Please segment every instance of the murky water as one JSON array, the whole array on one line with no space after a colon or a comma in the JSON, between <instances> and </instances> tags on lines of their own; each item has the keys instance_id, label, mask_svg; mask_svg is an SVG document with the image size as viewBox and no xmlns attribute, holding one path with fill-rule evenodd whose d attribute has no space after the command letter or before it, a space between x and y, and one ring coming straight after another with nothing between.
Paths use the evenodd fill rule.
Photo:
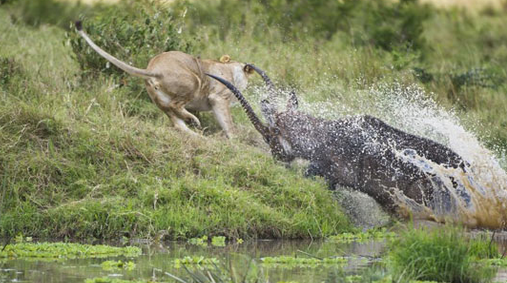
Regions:
<instances>
[{"instance_id":1,"label":"murky water","mask_svg":"<svg viewBox=\"0 0 507 283\"><path fill-rule=\"evenodd\" d=\"M301 282L321 282L331 278L343 278L352 274L359 274L369 266L381 253L385 245L384 242L346 243L332 243L321 241L254 241L222 247L208 246L204 247L177 242L170 242L158 245L143 246L143 255L133 259L123 258L79 259L60 261L13 260L0 261L0 282L84 282L84 279L104 276L131 280L148 279L173 282L164 272L168 272L182 278L189 278L189 274L182 268L175 268L173 263L174 259L189 256L203 256L209 258L217 258L226 269L233 270L241 279L247 271L264 279L262 282L296 281ZM320 257L341 256L346 256L350 257L347 264L343 266L334 265L306 267L284 266L269 266L261 264L261 258L269 256L294 255L300 257L309 257L305 253ZM133 261L136 265L132 271L120 270L107 271L102 268L101 263L107 260L120 260L127 261Z\"/></svg>"},{"instance_id":2,"label":"murky water","mask_svg":"<svg viewBox=\"0 0 507 283\"><path fill-rule=\"evenodd\" d=\"M138 245L143 251L141 256L134 258L117 257L111 258L76 259L58 261L54 260L17 259L13 260L0 260L0 282L38 282L45 283L82 282L86 279L100 277L118 278L125 280L148 280L168 282L177 282L167 276L166 272L186 280L192 276L185 269L174 265L174 260L189 257L217 258L224 277L234 274L239 278L243 278L247 274L261 280L258 282L345 282L346 278L355 275L364 275L363 279L370 278L374 273L381 276L385 271L380 263L386 247L386 240L340 243L325 241L295 240L291 241L277 240L250 241L240 244L229 244L223 247L194 245L184 242L167 242L150 245ZM338 256L348 258L345 265L315 265L311 266L283 265L268 265L262 263L262 257L293 256L304 258L313 257L326 258ZM101 264L108 260L121 260L125 262L131 261L135 263L135 267L129 271L124 269L106 270ZM494 239L499 247L500 253L507 253L507 231L495 232ZM499 269L496 279L492 282L507 282L507 269ZM490 238L492 234L486 235L483 231L475 230L470 232L470 236ZM431 227L440 225L430 222L416 222L416 226L422 226ZM190 272L204 272L202 267L187 265ZM208 270L215 270L210 265Z\"/></svg>"},{"instance_id":3,"label":"murky water","mask_svg":"<svg viewBox=\"0 0 507 283\"><path fill-rule=\"evenodd\" d=\"M352 275L371 274L373 269L378 273L383 271L375 263L379 261L385 248L385 241L375 241L343 243L335 243L323 241L265 241L261 240L229 245L222 247L192 245L180 242L167 242L162 244L142 246L143 254L136 258L127 258L75 259L62 261L30 260L6 260L0 261L0 282L49 282L53 283L62 282L84 282L85 279L99 277L119 278L125 280L148 280L170 282L176 282L164 273L168 272L186 280L190 279L190 274L183 268L175 268L174 259L190 256L200 256L219 259L225 277L234 273L239 278L243 278L247 273L261 279L259 282L341 282ZM260 262L262 257L288 255L308 258L308 254L318 257L346 256L349 260L344 266L334 265L303 266L273 265L265 265ZM129 271L121 269L107 271L100 264L107 260L114 260L131 261L135 263L135 268ZM501 251L507 249L507 235L498 234L496 240L501 247ZM499 270L497 277L495 282L504 282L507 278L507 270ZM203 269L188 266L189 270L193 272Z\"/></svg>"}]
</instances>

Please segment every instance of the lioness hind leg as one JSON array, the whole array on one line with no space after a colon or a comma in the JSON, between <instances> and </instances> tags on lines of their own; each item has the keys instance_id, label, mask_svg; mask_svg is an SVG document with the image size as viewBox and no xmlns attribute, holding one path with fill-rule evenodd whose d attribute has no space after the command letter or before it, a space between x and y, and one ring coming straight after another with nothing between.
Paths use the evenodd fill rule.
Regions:
<instances>
[{"instance_id":1,"label":"lioness hind leg","mask_svg":"<svg viewBox=\"0 0 507 283\"><path fill-rule=\"evenodd\" d=\"M198 118L187 110L182 106L181 106L173 110L178 114L178 115L188 123L190 123L194 125L195 127L200 128L201 128L201 124Z\"/></svg>"},{"instance_id":2,"label":"lioness hind leg","mask_svg":"<svg viewBox=\"0 0 507 283\"><path fill-rule=\"evenodd\" d=\"M169 118L176 129L193 135L199 135L191 130L187 126L182 118L189 117L193 121L197 120L197 124L200 125L199 121L193 114L187 113L190 115L180 114L178 104L184 105L180 100L180 103L175 103L171 100L170 96L154 86L154 83L150 81L146 81L146 88L152 100Z\"/></svg>"},{"instance_id":3,"label":"lioness hind leg","mask_svg":"<svg viewBox=\"0 0 507 283\"><path fill-rule=\"evenodd\" d=\"M176 129L186 133L190 134L194 136L198 136L200 135L193 131L189 128L188 127L185 122L176 115L169 110L170 111L165 111L166 114L170 119L173 125Z\"/></svg>"},{"instance_id":4,"label":"lioness hind leg","mask_svg":"<svg viewBox=\"0 0 507 283\"><path fill-rule=\"evenodd\" d=\"M227 138L233 138L233 128L232 117L230 113L229 102L227 99L223 98L216 94L211 94L209 97L209 101L211 105L214 114L217 120L221 127L224 131Z\"/></svg>"},{"instance_id":5,"label":"lioness hind leg","mask_svg":"<svg viewBox=\"0 0 507 283\"><path fill-rule=\"evenodd\" d=\"M198 118L184 108L185 104L189 102L187 101L174 99L169 102L162 107L165 112L169 111L173 113L179 117L181 119L188 123L190 123L199 128L201 127L201 124Z\"/></svg>"}]
</instances>

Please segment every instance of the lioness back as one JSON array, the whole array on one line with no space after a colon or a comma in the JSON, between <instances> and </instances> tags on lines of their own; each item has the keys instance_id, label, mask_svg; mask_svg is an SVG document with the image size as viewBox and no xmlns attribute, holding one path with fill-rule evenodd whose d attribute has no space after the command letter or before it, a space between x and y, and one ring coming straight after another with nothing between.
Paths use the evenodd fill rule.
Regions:
<instances>
[{"instance_id":1,"label":"lioness back","mask_svg":"<svg viewBox=\"0 0 507 283\"><path fill-rule=\"evenodd\" d=\"M148 64L147 70L161 75L160 79L156 79L157 83L165 93L176 96L184 96L186 101L188 102L201 96L202 89L207 80L204 75L200 62L194 57L185 53L177 51L171 51L162 53L154 57Z\"/></svg>"},{"instance_id":2,"label":"lioness back","mask_svg":"<svg viewBox=\"0 0 507 283\"><path fill-rule=\"evenodd\" d=\"M148 65L147 69L154 72L159 73L165 76L172 76L190 72L198 75L201 71L196 58L188 54L178 51L168 51L160 54L151 59Z\"/></svg>"}]
</instances>

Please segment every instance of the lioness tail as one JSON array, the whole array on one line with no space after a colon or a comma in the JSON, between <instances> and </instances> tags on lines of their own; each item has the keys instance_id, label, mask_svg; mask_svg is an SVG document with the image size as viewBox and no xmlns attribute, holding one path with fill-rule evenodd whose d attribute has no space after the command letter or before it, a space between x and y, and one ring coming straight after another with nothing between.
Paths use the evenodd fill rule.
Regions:
<instances>
[{"instance_id":1,"label":"lioness tail","mask_svg":"<svg viewBox=\"0 0 507 283\"><path fill-rule=\"evenodd\" d=\"M101 56L119 68L128 73L134 76L143 78L160 77L160 75L155 73L150 72L144 69L137 68L129 65L121 61L108 53L96 45L87 34L83 31L82 26L82 21L76 21L75 24L77 31L85 40L90 46L93 49Z\"/></svg>"}]
</instances>

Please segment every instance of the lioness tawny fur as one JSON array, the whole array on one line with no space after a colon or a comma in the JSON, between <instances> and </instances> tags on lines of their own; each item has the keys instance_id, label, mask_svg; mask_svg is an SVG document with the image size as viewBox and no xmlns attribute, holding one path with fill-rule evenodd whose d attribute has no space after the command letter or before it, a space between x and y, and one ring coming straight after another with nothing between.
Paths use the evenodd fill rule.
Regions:
<instances>
[{"instance_id":1,"label":"lioness tawny fur","mask_svg":"<svg viewBox=\"0 0 507 283\"><path fill-rule=\"evenodd\" d=\"M233 130L233 125L229 107L233 94L224 86L218 82L209 79L205 74L207 73L216 75L231 81L240 89L246 89L249 75L254 72L248 64L231 61L229 56L225 55L219 61L197 58L185 53L177 51L164 52L151 59L146 69L142 69L131 66L109 54L95 44L83 30L81 21L77 21L75 25L78 32L92 48L101 56L119 68L131 75L145 79L146 88L151 99L170 119L176 129L196 135L196 133L188 128L185 122L189 122L200 127L200 122L198 118L188 111L208 111L212 110L218 122L224 131L226 136L231 138Z\"/></svg>"}]
</instances>

